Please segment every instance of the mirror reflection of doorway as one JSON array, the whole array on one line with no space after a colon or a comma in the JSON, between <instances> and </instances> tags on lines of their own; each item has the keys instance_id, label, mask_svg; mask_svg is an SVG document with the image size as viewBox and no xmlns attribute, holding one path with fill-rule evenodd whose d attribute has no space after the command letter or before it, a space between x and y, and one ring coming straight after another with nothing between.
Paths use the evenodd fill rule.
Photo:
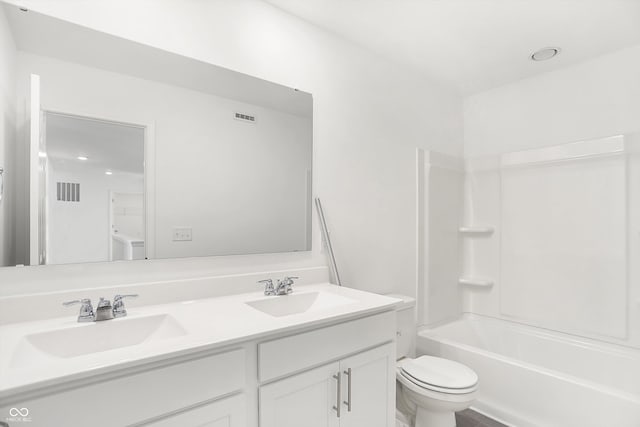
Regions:
<instances>
[{"instance_id":1,"label":"mirror reflection of doorway","mask_svg":"<svg viewBox=\"0 0 640 427\"><path fill-rule=\"evenodd\" d=\"M110 247L109 251L110 257L109 261L124 260L136 260L145 258L144 221L144 196L142 192L138 193L127 193L111 191L109 198L109 227L108 231L110 242Z\"/></svg>"},{"instance_id":2,"label":"mirror reflection of doorway","mask_svg":"<svg viewBox=\"0 0 640 427\"><path fill-rule=\"evenodd\" d=\"M45 192L44 220L40 229L46 250L44 258L46 264L59 264L85 262L98 262L122 259L144 259L145 248L144 199L144 151L145 127L59 113L44 112L44 142L46 165L41 171L45 174L44 187L39 190Z\"/></svg>"}]
</instances>

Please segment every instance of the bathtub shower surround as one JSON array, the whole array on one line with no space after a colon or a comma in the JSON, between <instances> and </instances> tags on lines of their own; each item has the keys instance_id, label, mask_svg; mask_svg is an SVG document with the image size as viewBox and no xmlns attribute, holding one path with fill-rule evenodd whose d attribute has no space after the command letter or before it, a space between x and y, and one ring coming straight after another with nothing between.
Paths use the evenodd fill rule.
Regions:
<instances>
[{"instance_id":1,"label":"bathtub shower surround","mask_svg":"<svg viewBox=\"0 0 640 427\"><path fill-rule=\"evenodd\" d=\"M596 141L591 141L504 155L502 159L501 182L501 271L501 312L510 318L556 330L606 339L624 340L628 337L627 320L628 315L627 246L628 227L627 216L627 154L622 136Z\"/></svg>"},{"instance_id":2,"label":"bathtub shower surround","mask_svg":"<svg viewBox=\"0 0 640 427\"><path fill-rule=\"evenodd\" d=\"M458 237L463 207L464 163L461 158L450 156L437 152L418 149L416 153L417 163L416 168L417 182L416 194L417 202L417 283L419 324L430 324L455 319L463 309L463 289L459 287L461 247Z\"/></svg>"},{"instance_id":3,"label":"bathtub shower surround","mask_svg":"<svg viewBox=\"0 0 640 427\"><path fill-rule=\"evenodd\" d=\"M564 426L595 427L611 426L622 427L637 427L640 423L640 351L594 340L533 327L509 321L466 313L460 320L421 330L417 340L418 354L431 354L458 361L473 368L480 378L478 397L473 408L494 418L519 427Z\"/></svg>"},{"instance_id":4,"label":"bathtub shower surround","mask_svg":"<svg viewBox=\"0 0 640 427\"><path fill-rule=\"evenodd\" d=\"M531 150L467 159L464 176L464 210L457 236L450 225L448 237L450 246L456 244L462 261L459 266L451 264L449 271L459 274L458 283L453 284L452 273L439 282L427 276L424 299L423 324L428 324L418 337L418 354L430 354L460 361L478 372L481 384L475 408L518 426L574 425L598 427L608 425L636 427L640 422L640 290L638 258L640 254L640 153L637 133L577 142ZM431 310L446 283L461 293L463 318L448 324ZM431 178L426 206L432 212L433 194L446 188L459 189L458 179L450 178L443 186ZM448 238L444 235L424 233L427 239ZM442 214L429 221L444 221Z\"/></svg>"},{"instance_id":5,"label":"bathtub shower surround","mask_svg":"<svg viewBox=\"0 0 640 427\"><path fill-rule=\"evenodd\" d=\"M465 188L465 224L495 226L495 233L463 238L463 276L486 278L496 284L484 288L465 286L464 311L496 317L640 349L640 316L638 303L637 264L633 262L639 251L640 210L638 196L640 192L638 141L636 135L621 135L605 138L468 160Z\"/></svg>"}]
</instances>

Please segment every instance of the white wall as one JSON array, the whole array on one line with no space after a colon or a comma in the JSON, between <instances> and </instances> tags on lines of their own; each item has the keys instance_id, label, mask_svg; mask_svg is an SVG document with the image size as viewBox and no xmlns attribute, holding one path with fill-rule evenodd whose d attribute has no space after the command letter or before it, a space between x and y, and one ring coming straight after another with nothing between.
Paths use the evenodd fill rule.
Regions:
<instances>
[{"instance_id":1,"label":"white wall","mask_svg":"<svg viewBox=\"0 0 640 427\"><path fill-rule=\"evenodd\" d=\"M0 266L15 264L14 228L15 202L14 196L15 180L18 172L15 166L16 124L16 91L15 86L16 50L12 36L8 28L3 11L0 7L0 64L3 64L0 68L0 168L4 168L4 196L0 204Z\"/></svg>"},{"instance_id":2,"label":"white wall","mask_svg":"<svg viewBox=\"0 0 640 427\"><path fill-rule=\"evenodd\" d=\"M148 247L151 258L162 258L271 252L286 252L307 249L308 178L311 171L311 149L312 127L310 118L222 98L203 93L35 55L20 52L18 56L21 84L18 99L25 97L26 77L33 73L41 76L41 107L46 110L110 119L142 125L151 124L154 129L147 166L154 166L148 178L154 179L154 209L149 211L154 220ZM172 241L173 227L188 227L192 229L192 241ZM249 124L234 119L235 111L256 115L256 122Z\"/></svg>"},{"instance_id":3,"label":"white wall","mask_svg":"<svg viewBox=\"0 0 640 427\"><path fill-rule=\"evenodd\" d=\"M640 46L636 46L556 71L550 72L468 97L464 102L464 151L467 158L547 146L640 131Z\"/></svg>"},{"instance_id":4,"label":"white wall","mask_svg":"<svg viewBox=\"0 0 640 427\"><path fill-rule=\"evenodd\" d=\"M494 235L466 239L464 246L464 274L494 281L492 288L465 288L463 310L518 321L613 342L640 347L640 315L637 256L640 245L638 206L639 169L636 133L640 130L640 45L560 70L524 80L469 97L465 101L465 155L468 159L464 217L467 224L496 226ZM561 161L544 161L545 147L563 145L552 152L570 152L573 148L592 144L566 144L623 134L626 154L569 156ZM536 163L504 166L505 159L537 158ZM507 153L532 150L515 156Z\"/></svg>"},{"instance_id":5,"label":"white wall","mask_svg":"<svg viewBox=\"0 0 640 427\"><path fill-rule=\"evenodd\" d=\"M49 185L47 213L47 263L56 264L108 261L110 233L109 226L109 197L110 191L129 193L141 193L143 189L143 175L115 171L113 175L105 175L104 170L83 165L76 167L60 164L60 162L50 162L48 171ZM56 196L56 182L80 183L80 202L57 201Z\"/></svg>"},{"instance_id":6,"label":"white wall","mask_svg":"<svg viewBox=\"0 0 640 427\"><path fill-rule=\"evenodd\" d=\"M259 1L248 0L207 2L166 0L142 1L78 2L33 0L19 2L25 6L107 32L306 91L314 94L314 194L322 197L343 280L348 286L380 292L394 291L414 295L416 279L416 256L415 147L422 147L454 155L462 154L462 99L420 75L409 71ZM198 262L199 270L221 271L232 267L236 271L270 268L285 264L289 266L324 263L317 227L314 232L314 251L310 253L225 258ZM195 261L167 261L125 266L73 267L76 274L100 270L100 283L120 279L151 278L162 268L174 271ZM40 278L48 272L51 286L55 286L57 276L71 270L65 268L36 268L17 275L0 271L3 282L17 281L45 286Z\"/></svg>"}]
</instances>

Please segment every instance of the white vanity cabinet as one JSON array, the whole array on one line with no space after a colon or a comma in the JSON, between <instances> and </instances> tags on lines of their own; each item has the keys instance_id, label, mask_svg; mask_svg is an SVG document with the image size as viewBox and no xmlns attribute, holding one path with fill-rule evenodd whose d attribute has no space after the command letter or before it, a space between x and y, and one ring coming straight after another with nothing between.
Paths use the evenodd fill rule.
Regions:
<instances>
[{"instance_id":1,"label":"white vanity cabinet","mask_svg":"<svg viewBox=\"0 0 640 427\"><path fill-rule=\"evenodd\" d=\"M260 391L260 427L298 427L302 426L309 427L336 427L340 426L335 409L337 395L337 381L333 376L339 372L340 364L335 362L287 378L262 387Z\"/></svg>"},{"instance_id":2,"label":"white vanity cabinet","mask_svg":"<svg viewBox=\"0 0 640 427\"><path fill-rule=\"evenodd\" d=\"M215 354L193 355L188 358L172 359L105 375L92 376L71 385L61 385L33 397L19 401L18 407L29 410L30 427L50 427L54 426L75 427L104 427L140 425L194 427L199 426L232 427L247 427L240 413L244 412L245 398L243 391L246 386L245 349L238 349ZM3 403L2 414L10 414L10 407L5 409ZM27 424L17 420L14 424L8 419L9 425ZM233 396L232 400L225 400L227 396ZM179 420L172 424L171 419Z\"/></svg>"},{"instance_id":3,"label":"white vanity cabinet","mask_svg":"<svg viewBox=\"0 0 640 427\"><path fill-rule=\"evenodd\" d=\"M395 345L389 344L352 356L341 361L340 366L343 376L343 391L342 395L343 407L341 413L341 427L385 427L395 425L395 374L396 354ZM349 399L349 389L352 391ZM348 401L349 405L343 404Z\"/></svg>"},{"instance_id":4,"label":"white vanity cabinet","mask_svg":"<svg viewBox=\"0 0 640 427\"><path fill-rule=\"evenodd\" d=\"M395 413L395 327L394 313L384 313L329 327L268 342L259 345L259 375L263 383L260 388L260 427L375 427L389 427L394 425Z\"/></svg>"},{"instance_id":5,"label":"white vanity cabinet","mask_svg":"<svg viewBox=\"0 0 640 427\"><path fill-rule=\"evenodd\" d=\"M358 354L336 362L306 371L261 387L260 394L260 427L348 427L386 427L393 426L395 413L389 402L395 405L395 378L393 369L395 365L395 345L388 344Z\"/></svg>"},{"instance_id":6,"label":"white vanity cabinet","mask_svg":"<svg viewBox=\"0 0 640 427\"><path fill-rule=\"evenodd\" d=\"M29 426L100 427L124 426L180 427L393 427L395 411L395 311L387 311L358 318L335 319L333 323L294 328L238 342L225 349L212 349L156 357L143 364L122 365L117 369L86 371L63 382L52 382L41 387L15 393L0 403L0 421L17 409L29 411ZM10 425L22 424L22 420L7 420Z\"/></svg>"}]
</instances>

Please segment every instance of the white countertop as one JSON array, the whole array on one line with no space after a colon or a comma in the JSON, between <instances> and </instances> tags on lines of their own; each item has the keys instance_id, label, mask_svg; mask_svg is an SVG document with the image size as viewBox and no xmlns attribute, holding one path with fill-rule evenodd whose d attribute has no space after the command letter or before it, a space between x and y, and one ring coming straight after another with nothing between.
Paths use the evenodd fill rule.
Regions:
<instances>
[{"instance_id":1,"label":"white countertop","mask_svg":"<svg viewBox=\"0 0 640 427\"><path fill-rule=\"evenodd\" d=\"M257 292L130 308L127 317L94 323L77 323L76 316L72 316L0 326L0 399L9 396L113 371L197 352L206 351L272 335L287 333L392 309L398 304L399 300L371 293L324 283L294 287L294 294L318 291L327 293L341 299L342 303L334 306L322 307L306 312L279 317L275 317L255 309L244 302L270 298L287 298L287 296L275 296L265 297L261 292ZM19 350L26 345L25 336L67 328L95 328L96 338L102 328L108 327L113 322L119 322L167 313L184 329L184 335L141 343L124 347L72 357L58 357L40 352L34 347L29 347L27 361ZM16 360L17 354L21 355L20 360Z\"/></svg>"}]
</instances>

